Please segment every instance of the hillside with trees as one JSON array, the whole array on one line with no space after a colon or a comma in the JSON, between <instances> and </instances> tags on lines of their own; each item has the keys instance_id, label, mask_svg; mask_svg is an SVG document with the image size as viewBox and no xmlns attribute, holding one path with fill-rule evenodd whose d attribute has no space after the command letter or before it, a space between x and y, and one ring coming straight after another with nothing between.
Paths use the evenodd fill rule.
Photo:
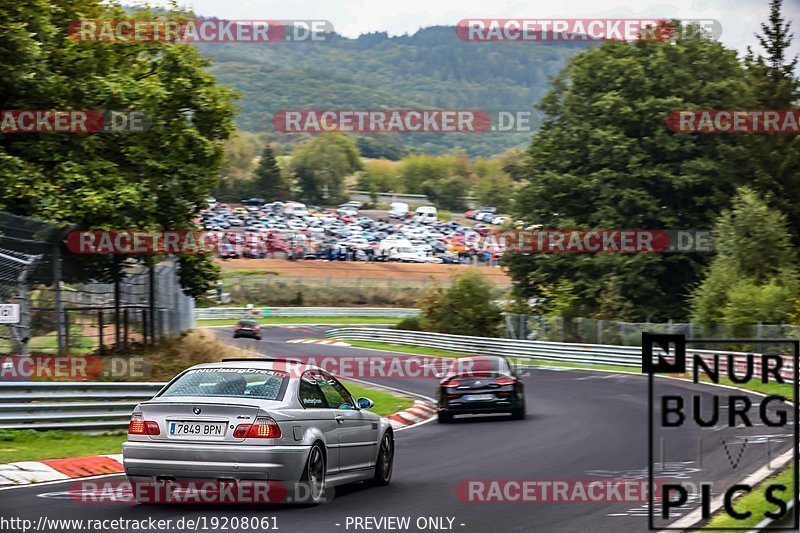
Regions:
<instances>
[{"instance_id":1,"label":"hillside with trees","mask_svg":"<svg viewBox=\"0 0 800 533\"><path fill-rule=\"evenodd\" d=\"M480 43L459 41L453 27L438 26L421 29L412 35L390 37L385 33L372 33L349 39L333 34L328 41L257 46L247 43L234 43L199 45L201 52L214 60L210 70L221 83L241 92L237 127L250 132L264 132L285 151L305 135L276 133L272 123L273 114L280 109L468 109L530 111L546 92L552 77L556 76L569 58L588 48L586 43ZM453 134L422 133L358 135L356 141L363 157L397 159L412 151L442 153L454 148L462 148L470 155L495 155L509 148L526 146L531 138L529 132L489 132L478 135L473 133Z\"/></svg>"}]
</instances>

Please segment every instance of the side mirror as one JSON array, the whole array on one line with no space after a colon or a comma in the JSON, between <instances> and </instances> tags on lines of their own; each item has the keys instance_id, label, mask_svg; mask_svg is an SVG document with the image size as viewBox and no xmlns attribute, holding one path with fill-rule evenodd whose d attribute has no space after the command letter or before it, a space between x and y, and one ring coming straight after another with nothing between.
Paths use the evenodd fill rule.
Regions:
<instances>
[{"instance_id":1,"label":"side mirror","mask_svg":"<svg viewBox=\"0 0 800 533\"><path fill-rule=\"evenodd\" d=\"M362 398L358 398L357 402L356 402L359 409L368 409L374 406L374 402L370 399L365 397L360 397Z\"/></svg>"}]
</instances>

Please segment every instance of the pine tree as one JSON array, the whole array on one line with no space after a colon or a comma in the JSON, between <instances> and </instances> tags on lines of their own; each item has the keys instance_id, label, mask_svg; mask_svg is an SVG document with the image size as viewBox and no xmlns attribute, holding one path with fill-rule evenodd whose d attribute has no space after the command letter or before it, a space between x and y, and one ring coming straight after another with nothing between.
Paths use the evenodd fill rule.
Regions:
<instances>
[{"instance_id":1,"label":"pine tree","mask_svg":"<svg viewBox=\"0 0 800 533\"><path fill-rule=\"evenodd\" d=\"M271 201L288 199L291 193L289 184L281 172L274 155L272 148L266 144L257 168L254 173L253 188L254 194Z\"/></svg>"},{"instance_id":2,"label":"pine tree","mask_svg":"<svg viewBox=\"0 0 800 533\"><path fill-rule=\"evenodd\" d=\"M800 86L794 72L797 62L797 57L789 59L788 55L793 39L790 23L785 21L781 14L782 0L771 0L769 22L761 24L761 33L755 36L767 55L758 57L749 48L745 59L751 92L755 108L769 110L785 110L794 108L798 98ZM796 243L800 243L800 146L800 140L796 135L774 134L751 135L748 144L751 155L749 160L750 170L746 183L762 194L771 205L786 214Z\"/></svg>"}]
</instances>

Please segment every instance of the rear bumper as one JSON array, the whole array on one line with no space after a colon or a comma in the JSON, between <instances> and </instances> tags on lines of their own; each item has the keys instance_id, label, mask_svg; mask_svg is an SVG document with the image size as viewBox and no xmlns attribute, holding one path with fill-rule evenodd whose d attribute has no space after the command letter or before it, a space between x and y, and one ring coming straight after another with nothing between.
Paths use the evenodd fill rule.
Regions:
<instances>
[{"instance_id":1,"label":"rear bumper","mask_svg":"<svg viewBox=\"0 0 800 533\"><path fill-rule=\"evenodd\" d=\"M445 411L454 414L473 414L499 412L509 412L513 410L521 408L522 402L513 398L511 399L497 399L489 401L468 401L464 400L456 401L451 400L444 404L440 403L438 407L439 411Z\"/></svg>"},{"instance_id":2,"label":"rear bumper","mask_svg":"<svg viewBox=\"0 0 800 533\"><path fill-rule=\"evenodd\" d=\"M176 480L211 479L264 480L295 481L300 479L307 460L310 446L263 446L228 444L165 443L128 441L123 444L123 462L126 475L130 478L154 481L156 477L170 477Z\"/></svg>"}]
</instances>

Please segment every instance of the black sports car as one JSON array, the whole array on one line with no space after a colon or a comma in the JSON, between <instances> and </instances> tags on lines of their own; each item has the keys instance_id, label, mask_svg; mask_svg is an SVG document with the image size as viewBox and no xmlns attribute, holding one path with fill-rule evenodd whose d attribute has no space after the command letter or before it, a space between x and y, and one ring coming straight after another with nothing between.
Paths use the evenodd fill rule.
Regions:
<instances>
[{"instance_id":1,"label":"black sports car","mask_svg":"<svg viewBox=\"0 0 800 533\"><path fill-rule=\"evenodd\" d=\"M528 371L514 370L505 358L497 356L462 357L454 361L452 370L441 380L437 391L438 419L439 423L450 423L456 414L510 413L512 419L519 420L525 418L525 400L524 385L520 378L528 375Z\"/></svg>"},{"instance_id":2,"label":"black sports car","mask_svg":"<svg viewBox=\"0 0 800 533\"><path fill-rule=\"evenodd\" d=\"M249 320L239 320L235 326L233 338L238 338L243 337L261 340L261 333L260 326L257 322Z\"/></svg>"}]
</instances>

